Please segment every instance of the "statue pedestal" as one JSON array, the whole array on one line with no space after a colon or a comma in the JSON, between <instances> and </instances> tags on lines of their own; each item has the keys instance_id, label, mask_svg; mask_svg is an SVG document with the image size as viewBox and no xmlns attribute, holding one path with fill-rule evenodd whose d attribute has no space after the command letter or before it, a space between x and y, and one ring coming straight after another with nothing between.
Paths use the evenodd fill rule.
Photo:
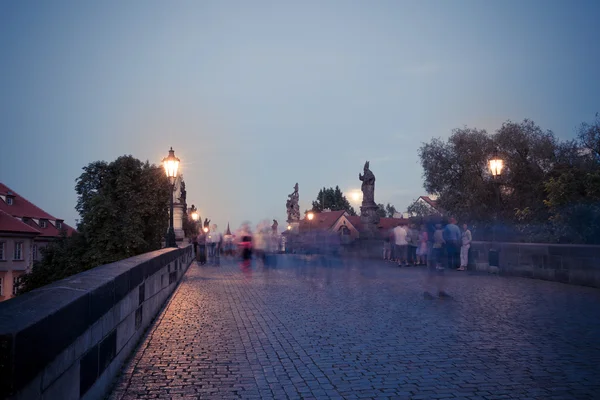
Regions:
<instances>
[{"instance_id":1,"label":"statue pedestal","mask_svg":"<svg viewBox=\"0 0 600 400\"><path fill-rule=\"evenodd\" d=\"M360 207L361 213L360 217L363 229L360 233L361 238L369 239L378 238L379 234L378 227L377 227L380 221L380 217L378 213L379 206L375 204L364 204Z\"/></svg>"}]
</instances>

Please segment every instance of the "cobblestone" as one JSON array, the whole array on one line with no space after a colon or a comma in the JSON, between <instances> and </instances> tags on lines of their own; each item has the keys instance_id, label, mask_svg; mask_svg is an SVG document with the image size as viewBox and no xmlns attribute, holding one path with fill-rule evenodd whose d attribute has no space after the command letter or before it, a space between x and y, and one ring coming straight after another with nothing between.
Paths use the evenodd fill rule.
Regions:
<instances>
[{"instance_id":1,"label":"cobblestone","mask_svg":"<svg viewBox=\"0 0 600 400\"><path fill-rule=\"evenodd\" d=\"M281 255L277 269L255 268L251 276L243 275L235 262L223 262L220 267L192 265L168 304L123 370L109 398L113 400L162 398L303 399L317 398L464 399L593 399L600 391L600 290L545 281L482 275L451 271L447 273L450 300L425 300L422 296L423 269L399 268L389 263L348 261L322 265L317 261Z\"/></svg>"}]
</instances>

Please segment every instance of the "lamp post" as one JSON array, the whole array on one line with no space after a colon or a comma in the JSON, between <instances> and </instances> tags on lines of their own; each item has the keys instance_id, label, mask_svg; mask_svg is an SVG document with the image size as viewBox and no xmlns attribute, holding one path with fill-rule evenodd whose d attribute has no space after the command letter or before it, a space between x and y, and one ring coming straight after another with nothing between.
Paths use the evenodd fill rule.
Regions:
<instances>
[{"instance_id":1,"label":"lamp post","mask_svg":"<svg viewBox=\"0 0 600 400\"><path fill-rule=\"evenodd\" d=\"M177 247L176 242L174 230L174 211L173 198L175 186L180 160L174 155L174 151L171 146L168 157L164 158L162 161L166 174L169 179L171 185L170 202L170 221L169 228L166 235L165 242L166 247Z\"/></svg>"},{"instance_id":2,"label":"lamp post","mask_svg":"<svg viewBox=\"0 0 600 400\"><path fill-rule=\"evenodd\" d=\"M309 236L311 244L311 245L313 244L312 242L314 241L312 237L312 221L314 218L314 214L313 212L309 212L307 215L307 217L309 221Z\"/></svg>"},{"instance_id":3,"label":"lamp post","mask_svg":"<svg viewBox=\"0 0 600 400\"><path fill-rule=\"evenodd\" d=\"M504 161L495 153L488 163L489 169L493 177L494 185L496 191L497 197L496 212L495 210L494 223L492 232L493 234L493 238L492 243L495 244L496 240L496 226L498 222L498 211L501 205L500 190L500 179L504 165ZM488 257L489 265L499 267L499 258L498 249L491 248Z\"/></svg>"}]
</instances>

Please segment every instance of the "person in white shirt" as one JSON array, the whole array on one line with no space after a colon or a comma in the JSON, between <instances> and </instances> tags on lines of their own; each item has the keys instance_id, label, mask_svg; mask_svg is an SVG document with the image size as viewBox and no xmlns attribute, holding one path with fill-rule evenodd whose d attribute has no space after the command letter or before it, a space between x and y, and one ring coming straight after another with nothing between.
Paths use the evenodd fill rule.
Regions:
<instances>
[{"instance_id":1,"label":"person in white shirt","mask_svg":"<svg viewBox=\"0 0 600 400\"><path fill-rule=\"evenodd\" d=\"M460 253L460 267L457 269L460 271L464 271L468 264L468 255L472 238L471 232L468 228L467 224L462 224L462 231L461 240L462 238Z\"/></svg>"},{"instance_id":2,"label":"person in white shirt","mask_svg":"<svg viewBox=\"0 0 600 400\"><path fill-rule=\"evenodd\" d=\"M207 243L209 246L209 257L218 257L220 250L220 245L222 238L221 233L217 231L217 225L213 224L209 233L207 237Z\"/></svg>"},{"instance_id":3,"label":"person in white shirt","mask_svg":"<svg viewBox=\"0 0 600 400\"><path fill-rule=\"evenodd\" d=\"M396 260L399 266L407 266L407 249L408 245L407 238L407 231L404 223L394 228L393 233L394 233L395 247Z\"/></svg>"}]
</instances>

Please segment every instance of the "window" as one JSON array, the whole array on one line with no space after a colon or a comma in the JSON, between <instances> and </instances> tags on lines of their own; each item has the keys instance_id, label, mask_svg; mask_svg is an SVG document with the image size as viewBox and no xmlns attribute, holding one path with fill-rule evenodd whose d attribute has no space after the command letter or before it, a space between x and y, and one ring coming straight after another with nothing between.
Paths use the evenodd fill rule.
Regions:
<instances>
[{"instance_id":1,"label":"window","mask_svg":"<svg viewBox=\"0 0 600 400\"><path fill-rule=\"evenodd\" d=\"M60 230L61 228L62 230L62 223L60 221L56 221L56 228Z\"/></svg>"},{"instance_id":2,"label":"window","mask_svg":"<svg viewBox=\"0 0 600 400\"><path fill-rule=\"evenodd\" d=\"M23 242L15 242L14 253L14 260L23 260Z\"/></svg>"},{"instance_id":3,"label":"window","mask_svg":"<svg viewBox=\"0 0 600 400\"><path fill-rule=\"evenodd\" d=\"M36 244L35 243L32 247L32 258L34 261L37 260L37 253L38 253L37 251L38 249Z\"/></svg>"},{"instance_id":4,"label":"window","mask_svg":"<svg viewBox=\"0 0 600 400\"><path fill-rule=\"evenodd\" d=\"M19 277L13 277L13 295L17 296L18 287L20 282L19 281Z\"/></svg>"},{"instance_id":5,"label":"window","mask_svg":"<svg viewBox=\"0 0 600 400\"><path fill-rule=\"evenodd\" d=\"M42 228L46 228L47 224L46 220L40 220L40 227Z\"/></svg>"},{"instance_id":6,"label":"window","mask_svg":"<svg viewBox=\"0 0 600 400\"><path fill-rule=\"evenodd\" d=\"M5 249L6 245L5 242L0 242L0 260L5 260Z\"/></svg>"},{"instance_id":7,"label":"window","mask_svg":"<svg viewBox=\"0 0 600 400\"><path fill-rule=\"evenodd\" d=\"M7 205L12 205L13 203L13 198L9 196L8 197L7 195L6 200Z\"/></svg>"},{"instance_id":8,"label":"window","mask_svg":"<svg viewBox=\"0 0 600 400\"><path fill-rule=\"evenodd\" d=\"M4 278L0 277L0 296L3 296L4 295L3 290L3 279Z\"/></svg>"}]
</instances>

